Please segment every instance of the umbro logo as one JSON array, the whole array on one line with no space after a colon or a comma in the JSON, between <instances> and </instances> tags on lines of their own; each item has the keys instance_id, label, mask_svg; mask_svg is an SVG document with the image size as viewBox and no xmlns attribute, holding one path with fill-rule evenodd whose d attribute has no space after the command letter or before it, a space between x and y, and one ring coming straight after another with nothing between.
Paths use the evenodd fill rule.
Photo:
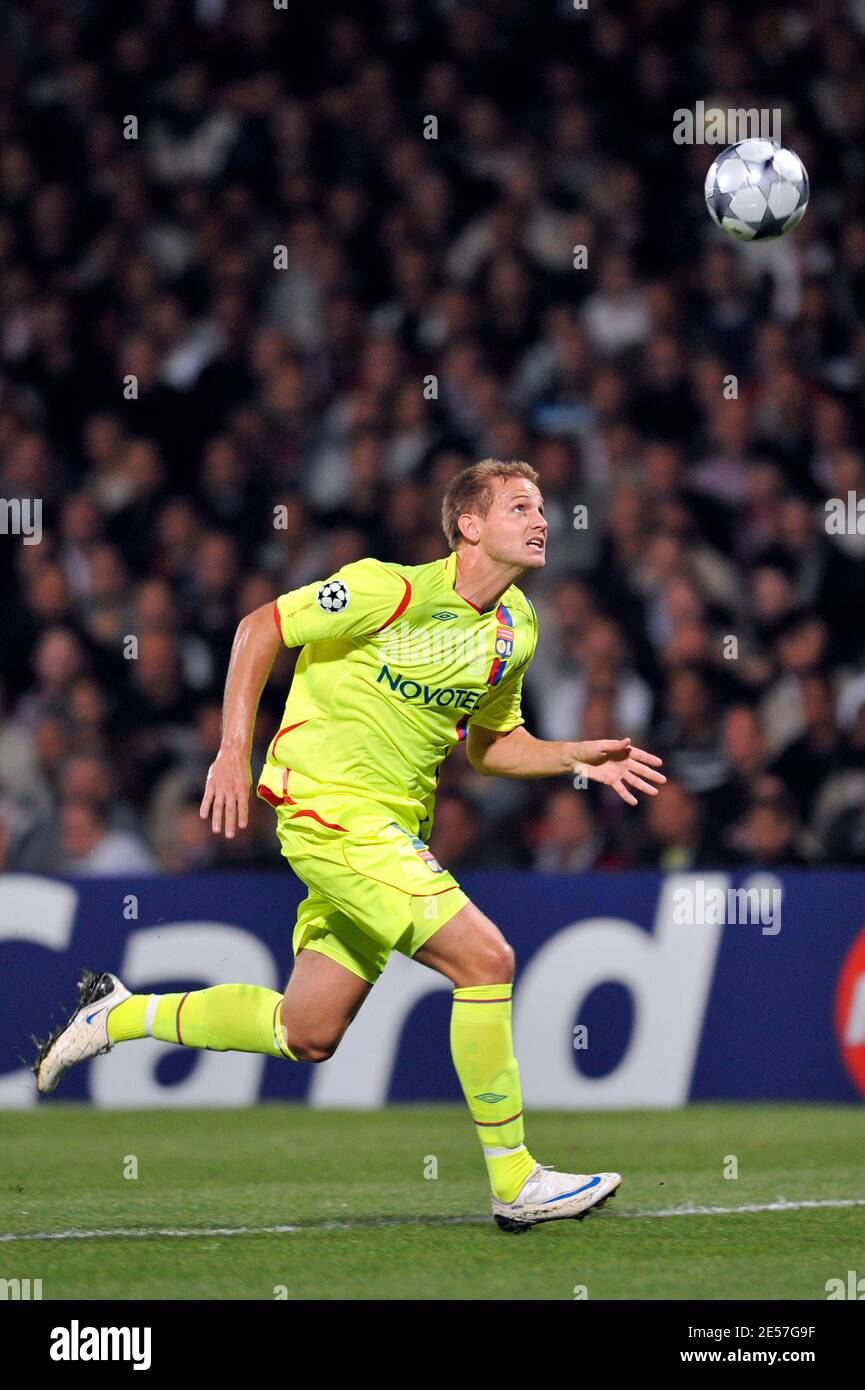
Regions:
<instances>
[{"instance_id":1,"label":"umbro logo","mask_svg":"<svg viewBox=\"0 0 865 1390\"><path fill-rule=\"evenodd\" d=\"M433 614L432 617L437 620L444 621L455 619L457 615L454 612L442 611Z\"/></svg>"}]
</instances>

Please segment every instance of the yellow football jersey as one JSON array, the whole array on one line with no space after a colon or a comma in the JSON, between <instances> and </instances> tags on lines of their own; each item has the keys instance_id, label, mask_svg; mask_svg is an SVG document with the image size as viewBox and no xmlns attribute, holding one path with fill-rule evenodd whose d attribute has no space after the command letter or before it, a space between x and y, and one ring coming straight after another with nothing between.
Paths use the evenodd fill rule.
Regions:
<instances>
[{"instance_id":1,"label":"yellow football jersey","mask_svg":"<svg viewBox=\"0 0 865 1390\"><path fill-rule=\"evenodd\" d=\"M438 771L443 759L466 735L470 721L504 732L525 722L521 710L522 677L538 643L535 608L518 587L511 585L494 606L484 612L455 591L456 552L446 558L414 567L366 558L349 564L330 578L313 582L280 596L274 604L274 617L286 646L302 646L280 727L270 743L257 794L274 806L331 791L375 800L410 822L431 824Z\"/></svg>"}]
</instances>

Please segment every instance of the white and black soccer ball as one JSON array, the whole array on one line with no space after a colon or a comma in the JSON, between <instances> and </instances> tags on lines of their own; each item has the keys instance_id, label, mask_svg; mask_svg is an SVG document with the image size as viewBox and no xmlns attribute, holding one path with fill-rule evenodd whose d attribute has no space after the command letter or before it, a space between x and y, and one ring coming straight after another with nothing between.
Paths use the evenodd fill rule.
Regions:
<instances>
[{"instance_id":1,"label":"white and black soccer ball","mask_svg":"<svg viewBox=\"0 0 865 1390\"><path fill-rule=\"evenodd\" d=\"M774 140L755 138L741 141L724 149L712 163L705 181L705 198L710 215L719 227L740 240L766 240L783 236L796 227L803 217L809 201L810 189L808 174L800 158Z\"/></svg>"},{"instance_id":2,"label":"white and black soccer ball","mask_svg":"<svg viewBox=\"0 0 865 1390\"><path fill-rule=\"evenodd\" d=\"M349 604L349 592L345 583L340 579L334 579L323 584L319 589L316 596L317 602L322 609L327 612L337 613L343 611Z\"/></svg>"}]
</instances>

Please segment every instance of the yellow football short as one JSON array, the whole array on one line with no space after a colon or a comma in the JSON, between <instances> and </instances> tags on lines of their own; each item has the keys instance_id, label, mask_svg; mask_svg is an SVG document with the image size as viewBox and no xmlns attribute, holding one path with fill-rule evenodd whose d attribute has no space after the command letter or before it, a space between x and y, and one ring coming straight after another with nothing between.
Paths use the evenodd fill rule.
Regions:
<instances>
[{"instance_id":1,"label":"yellow football short","mask_svg":"<svg viewBox=\"0 0 865 1390\"><path fill-rule=\"evenodd\" d=\"M285 858L310 891L299 907L293 942L294 955L307 948L328 956L373 985L394 949L410 957L470 900L451 874L440 866L418 834L418 824L397 824L392 811L377 802L331 793L276 806L277 833Z\"/></svg>"}]
</instances>

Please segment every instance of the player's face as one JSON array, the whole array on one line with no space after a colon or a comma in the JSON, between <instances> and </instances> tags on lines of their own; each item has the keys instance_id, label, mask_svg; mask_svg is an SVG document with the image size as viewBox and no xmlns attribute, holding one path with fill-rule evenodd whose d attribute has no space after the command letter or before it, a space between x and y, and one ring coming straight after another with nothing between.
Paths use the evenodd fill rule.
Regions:
<instances>
[{"instance_id":1,"label":"player's face","mask_svg":"<svg viewBox=\"0 0 865 1390\"><path fill-rule=\"evenodd\" d=\"M481 541L490 558L507 563L515 564L524 569L538 569L544 566L548 524L544 516L543 496L537 486L528 479L493 479L494 497L487 516L482 523Z\"/></svg>"}]
</instances>

